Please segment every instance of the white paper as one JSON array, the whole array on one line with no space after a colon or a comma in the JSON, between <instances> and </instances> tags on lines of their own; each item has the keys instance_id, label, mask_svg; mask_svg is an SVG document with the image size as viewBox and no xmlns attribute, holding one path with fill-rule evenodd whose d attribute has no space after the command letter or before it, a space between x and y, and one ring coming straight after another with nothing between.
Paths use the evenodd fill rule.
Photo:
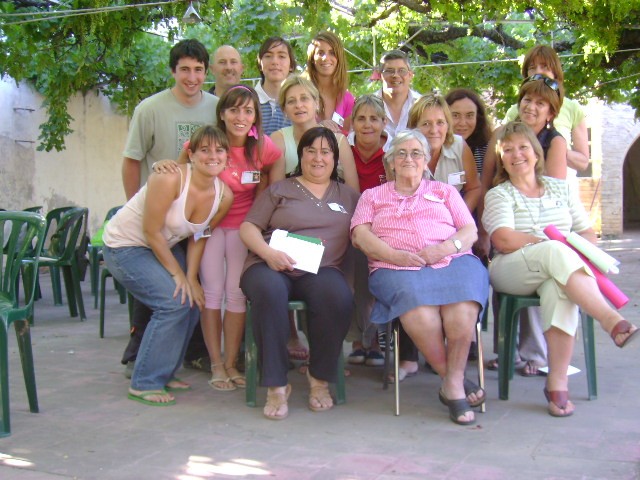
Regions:
<instances>
[{"instance_id":1,"label":"white paper","mask_svg":"<svg viewBox=\"0 0 640 480\"><path fill-rule=\"evenodd\" d=\"M289 232L277 228L272 234L269 244L272 248L284 252L295 260L295 268L301 270L312 273L317 274L324 251L324 246L293 237L287 236Z\"/></svg>"},{"instance_id":2,"label":"white paper","mask_svg":"<svg viewBox=\"0 0 640 480\"><path fill-rule=\"evenodd\" d=\"M572 375L580 372L580 369L571 365L569 365L567 371L567 375ZM548 367L539 367L538 370L543 373L548 374Z\"/></svg>"},{"instance_id":3,"label":"white paper","mask_svg":"<svg viewBox=\"0 0 640 480\"><path fill-rule=\"evenodd\" d=\"M619 273L619 269L617 267L620 263L619 261L602 250L575 232L571 232L566 238L567 242L586 257L603 273L611 273L615 274Z\"/></svg>"}]
</instances>

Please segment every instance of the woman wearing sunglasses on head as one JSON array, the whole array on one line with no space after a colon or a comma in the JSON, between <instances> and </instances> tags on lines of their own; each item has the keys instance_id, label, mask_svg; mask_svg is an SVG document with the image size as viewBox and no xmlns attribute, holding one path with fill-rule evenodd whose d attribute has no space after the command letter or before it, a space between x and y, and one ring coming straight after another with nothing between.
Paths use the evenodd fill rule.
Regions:
<instances>
[{"instance_id":1,"label":"woman wearing sunglasses on head","mask_svg":"<svg viewBox=\"0 0 640 480\"><path fill-rule=\"evenodd\" d=\"M575 100L564 97L561 108L554 122L554 126L564 137L568 145L567 155L568 177L573 178L576 174L575 170L582 171L588 167L589 159L589 152L587 126L585 114L580 104ZM560 60L554 49L546 45L537 45L527 52L524 59L522 69L523 80L537 74L546 76L564 86L564 74ZM517 116L517 106L513 105L508 111L504 123L514 120Z\"/></svg>"}]
</instances>

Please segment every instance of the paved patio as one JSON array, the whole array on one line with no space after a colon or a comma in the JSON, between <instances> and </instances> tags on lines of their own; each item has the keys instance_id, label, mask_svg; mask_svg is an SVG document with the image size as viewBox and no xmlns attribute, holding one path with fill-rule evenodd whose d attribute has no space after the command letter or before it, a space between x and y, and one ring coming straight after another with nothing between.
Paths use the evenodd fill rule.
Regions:
<instances>
[{"instance_id":1,"label":"paved patio","mask_svg":"<svg viewBox=\"0 0 640 480\"><path fill-rule=\"evenodd\" d=\"M98 337L98 311L93 309L88 282L84 286L88 321L68 318L67 306L54 306L47 276L43 277L43 298L36 303L36 323L32 331L41 413L29 414L14 338L10 338L12 436L0 440L0 477L4 479L167 479L190 480L213 478L344 479L640 479L640 374L640 341L620 352L603 331L597 330L598 400L588 402L585 373L571 377L571 393L577 412L570 418L558 419L548 416L542 390L545 378L514 377L508 402L498 400L497 372L486 372L488 406L474 427L455 426L437 398L438 378L425 372L401 383L401 417L393 416L393 390L382 391L380 368L354 367L347 381L347 403L328 412L314 413L306 408L306 379L294 371L289 378L293 386L289 418L281 422L267 421L261 413L266 390L259 390L259 409L244 406L244 391L218 392L208 387L206 373L190 370L181 371L181 377L194 385L192 391L177 394L178 405L165 408L148 407L126 399L127 385L119 359L128 337L128 322L125 305L119 305L115 291L108 291L106 338ZM640 232L633 232L616 241L606 241L601 244L624 263L615 281L632 300L622 311L633 323L640 324ZM577 343L573 364L583 369L582 341ZM491 334L484 332L487 356L491 357ZM475 375L475 366L470 366L469 375Z\"/></svg>"}]
</instances>

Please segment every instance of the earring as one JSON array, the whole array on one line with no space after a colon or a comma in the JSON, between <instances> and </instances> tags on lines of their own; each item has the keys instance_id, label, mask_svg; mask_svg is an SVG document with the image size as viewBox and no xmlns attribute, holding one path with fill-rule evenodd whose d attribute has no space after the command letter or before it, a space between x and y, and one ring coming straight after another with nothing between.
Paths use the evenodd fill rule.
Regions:
<instances>
[{"instance_id":1,"label":"earring","mask_svg":"<svg viewBox=\"0 0 640 480\"><path fill-rule=\"evenodd\" d=\"M550 121L548 120L547 119L546 128L546 129L550 129L551 127Z\"/></svg>"}]
</instances>

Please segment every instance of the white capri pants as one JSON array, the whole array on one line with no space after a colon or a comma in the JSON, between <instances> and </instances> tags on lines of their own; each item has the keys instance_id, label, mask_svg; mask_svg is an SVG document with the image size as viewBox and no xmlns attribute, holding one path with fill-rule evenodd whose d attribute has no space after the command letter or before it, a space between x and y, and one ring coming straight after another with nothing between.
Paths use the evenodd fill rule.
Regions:
<instances>
[{"instance_id":1,"label":"white capri pants","mask_svg":"<svg viewBox=\"0 0 640 480\"><path fill-rule=\"evenodd\" d=\"M569 300L558 284L565 286L571 274L582 268L588 275L593 276L591 271L574 250L558 241L550 240L524 247L509 254L498 254L491 262L489 267L490 281L496 291L516 295L531 295L535 293L540 297L542 322L543 331L547 331L552 326L558 328L571 336L575 336L578 324L578 306Z\"/></svg>"}]
</instances>

